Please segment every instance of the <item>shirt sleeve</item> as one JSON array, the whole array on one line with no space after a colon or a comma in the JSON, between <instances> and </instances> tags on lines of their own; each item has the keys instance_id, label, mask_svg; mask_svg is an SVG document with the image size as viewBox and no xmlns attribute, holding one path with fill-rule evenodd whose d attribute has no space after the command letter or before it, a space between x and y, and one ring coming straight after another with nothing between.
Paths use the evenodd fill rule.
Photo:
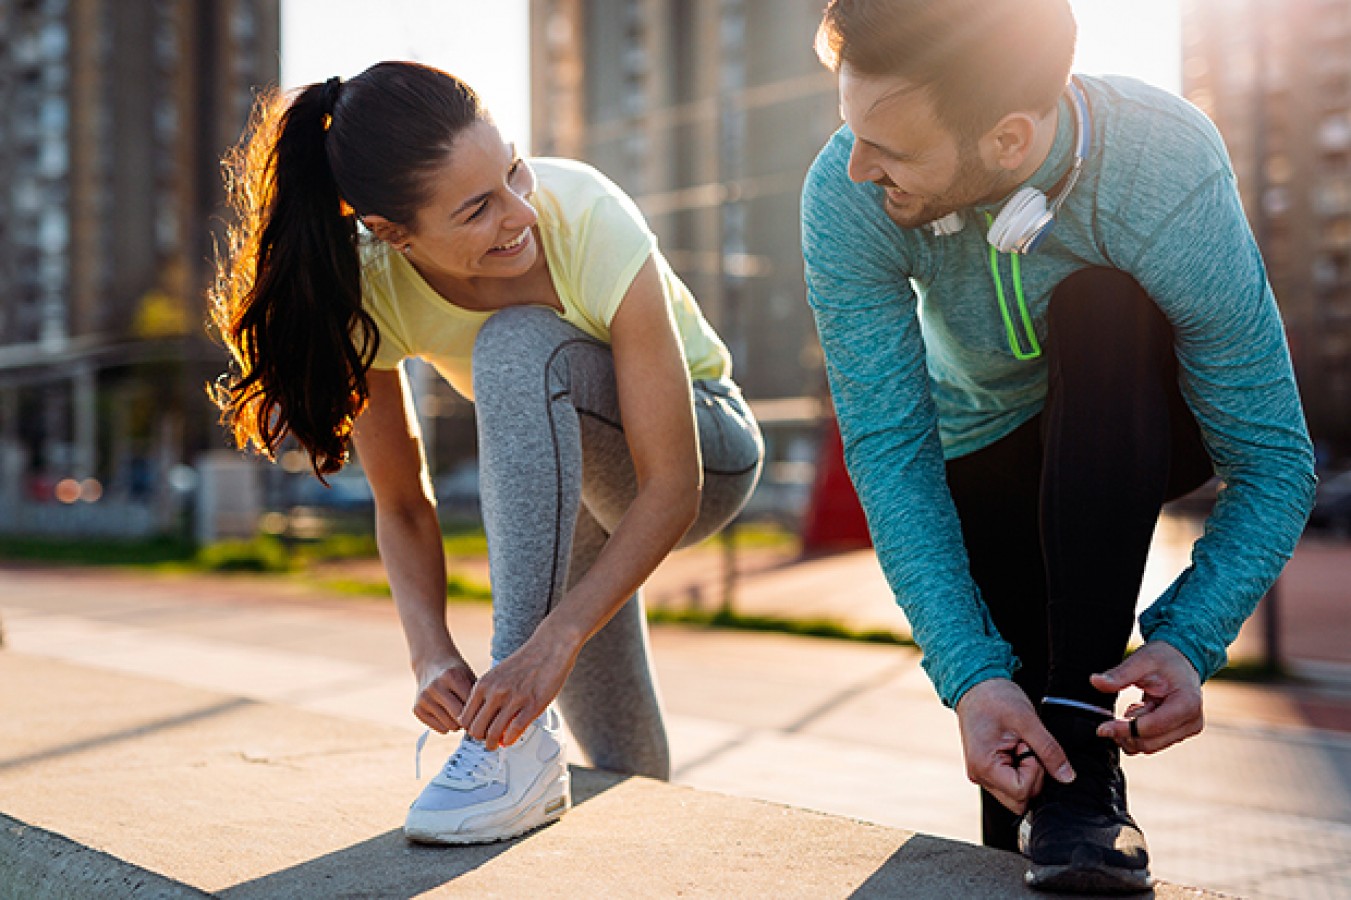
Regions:
<instances>
[{"instance_id":1,"label":"shirt sleeve","mask_svg":"<svg viewBox=\"0 0 1351 900\"><path fill-rule=\"evenodd\" d=\"M1182 392L1199 425L1223 486L1187 569L1140 618L1145 639L1166 641L1184 653L1204 679L1225 665L1226 650L1292 554L1312 507L1315 485L1313 448L1308 436L1280 315L1257 247L1246 222L1232 174L1224 168L1200 183L1132 252L1137 258L1125 266L1166 314L1174 328Z\"/></svg>"},{"instance_id":2,"label":"shirt sleeve","mask_svg":"<svg viewBox=\"0 0 1351 900\"><path fill-rule=\"evenodd\" d=\"M616 186L596 173L596 177L605 191L597 195L573 228L577 240L573 264L569 268L578 301L597 325L608 331L611 320L640 270L656 248L657 241L635 203Z\"/></svg>"},{"instance_id":3,"label":"shirt sleeve","mask_svg":"<svg viewBox=\"0 0 1351 900\"><path fill-rule=\"evenodd\" d=\"M378 336L377 351L370 368L378 370L396 369L405 358L414 355L404 335L408 332L396 299L397 290L387 264L378 266L370 266L362 271L362 302L364 311L370 316L375 325ZM354 329L353 339L361 341L361 330Z\"/></svg>"},{"instance_id":4,"label":"shirt sleeve","mask_svg":"<svg viewBox=\"0 0 1351 900\"><path fill-rule=\"evenodd\" d=\"M999 636L971 575L955 509L948 490L915 299L908 277L902 231L887 218L875 187L851 183L846 172L849 138L843 129L822 151L806 180L802 204L802 231L808 295L825 355L827 373L844 443L846 463L866 513L878 559L924 655L923 664L943 702L952 707L970 687L988 678L1011 677L1017 663L1008 644Z\"/></svg>"}]
</instances>

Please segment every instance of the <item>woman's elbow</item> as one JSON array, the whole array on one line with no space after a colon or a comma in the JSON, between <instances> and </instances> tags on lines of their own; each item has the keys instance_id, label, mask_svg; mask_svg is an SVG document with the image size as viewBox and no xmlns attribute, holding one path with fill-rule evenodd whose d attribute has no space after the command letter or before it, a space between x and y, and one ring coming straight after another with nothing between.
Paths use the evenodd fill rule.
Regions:
<instances>
[{"instance_id":1,"label":"woman's elbow","mask_svg":"<svg viewBox=\"0 0 1351 900\"><path fill-rule=\"evenodd\" d=\"M432 497L418 492L413 492L406 495L390 497L381 497L377 492L375 500L375 512L377 525L383 528L412 528L430 522L437 522L436 502Z\"/></svg>"}]
</instances>

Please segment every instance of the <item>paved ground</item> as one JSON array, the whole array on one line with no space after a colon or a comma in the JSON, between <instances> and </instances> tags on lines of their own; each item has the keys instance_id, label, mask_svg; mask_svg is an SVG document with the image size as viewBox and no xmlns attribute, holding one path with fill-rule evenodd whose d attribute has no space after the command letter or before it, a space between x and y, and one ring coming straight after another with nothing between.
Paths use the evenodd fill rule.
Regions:
<instances>
[{"instance_id":1,"label":"paved ground","mask_svg":"<svg viewBox=\"0 0 1351 900\"><path fill-rule=\"evenodd\" d=\"M962 775L953 718L936 700L911 650L822 640L659 627L652 633L675 753L677 783L718 792L765 799L945 837L975 840L974 793ZM1208 689L1209 727L1204 735L1158 757L1128 762L1134 808L1152 843L1156 873L1165 879L1253 897L1351 897L1351 684L1338 680L1349 641L1327 637L1334 627L1349 635L1339 580L1345 578L1343 548L1311 546L1297 557L1289 582L1318 587L1316 604L1290 586L1282 603L1292 620L1286 643L1317 663L1318 684L1278 689L1215 682ZM413 796L411 686L396 620L388 604L316 597L303 586L247 579L147 578L126 573L0 570L0 609L13 659L50 660L135 676L390 729L407 740L406 797ZM779 614L821 614L861 622L837 611L856 607L878 616L880 574L867 553L791 565L759 555L759 573L740 578L738 609L772 602ZM652 592L688 590L692 573L716 583L717 557L704 550L679 554L653 582ZM481 662L487 646L487 607L454 607L451 619L463 646ZM1326 606L1327 614L1307 638L1293 625ZM442 740L428 748L428 766L454 746ZM1316 646L1333 650L1320 656L1302 648ZM0 693L0 720L9 701Z\"/></svg>"},{"instance_id":2,"label":"paved ground","mask_svg":"<svg viewBox=\"0 0 1351 900\"><path fill-rule=\"evenodd\" d=\"M402 729L10 651L0 654L0 679L10 689L0 723L0 745L7 751L0 770L0 898L11 900L107 900L111 898L244 898L537 897L675 897L894 898L992 900L1032 896L1021 884L1022 861L1014 854L779 805L572 767L574 809L558 823L515 840L478 847L440 848L408 845L397 828L406 798L408 733ZM1218 896L1162 883L1154 894L1161 900L1202 900ZM79 717L69 712L78 697Z\"/></svg>"}]
</instances>

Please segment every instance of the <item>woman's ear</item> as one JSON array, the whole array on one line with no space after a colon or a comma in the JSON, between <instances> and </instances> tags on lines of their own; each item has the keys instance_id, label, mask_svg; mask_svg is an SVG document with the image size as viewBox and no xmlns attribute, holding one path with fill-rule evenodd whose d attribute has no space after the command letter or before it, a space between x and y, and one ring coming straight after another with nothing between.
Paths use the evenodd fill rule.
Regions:
<instances>
[{"instance_id":1,"label":"woman's ear","mask_svg":"<svg viewBox=\"0 0 1351 900\"><path fill-rule=\"evenodd\" d=\"M411 234L407 228L378 215L366 215L361 218L363 225L378 239L400 250L410 241Z\"/></svg>"}]
</instances>

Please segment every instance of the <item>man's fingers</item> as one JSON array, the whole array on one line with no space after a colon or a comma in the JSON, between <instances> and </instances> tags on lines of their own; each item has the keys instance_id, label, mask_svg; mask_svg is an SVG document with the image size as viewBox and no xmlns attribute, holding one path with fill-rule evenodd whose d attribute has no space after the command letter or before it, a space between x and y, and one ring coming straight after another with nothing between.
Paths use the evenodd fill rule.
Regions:
<instances>
[{"instance_id":1,"label":"man's fingers","mask_svg":"<svg viewBox=\"0 0 1351 900\"><path fill-rule=\"evenodd\" d=\"M1199 703L1192 703L1178 698L1160 705L1150 712L1104 723L1097 730L1097 735L1113 740L1128 753L1152 753L1200 733L1204 726L1204 717Z\"/></svg>"},{"instance_id":2,"label":"man's fingers","mask_svg":"<svg viewBox=\"0 0 1351 900\"><path fill-rule=\"evenodd\" d=\"M1014 812L1020 814L1026 810L1027 800L1031 795L1024 780L1019 778L1016 771L1006 766L999 766L986 773L984 778L975 779L1004 806Z\"/></svg>"},{"instance_id":3,"label":"man's fingers","mask_svg":"<svg viewBox=\"0 0 1351 900\"><path fill-rule=\"evenodd\" d=\"M1090 675L1090 682L1095 689L1104 693L1116 693L1136 683L1136 679L1143 678L1147 673L1145 666L1138 661L1136 656L1132 656L1119 665L1103 673ZM1137 661L1135 665L1131 665L1133 661Z\"/></svg>"},{"instance_id":4,"label":"man's fingers","mask_svg":"<svg viewBox=\"0 0 1351 900\"><path fill-rule=\"evenodd\" d=\"M1044 775L1044 769L1034 756L1028 755L1020 760L1014 757L993 765L975 779L993 795L1007 808L1017 813L1025 811L1029 799L1039 793Z\"/></svg>"},{"instance_id":5,"label":"man's fingers","mask_svg":"<svg viewBox=\"0 0 1351 900\"><path fill-rule=\"evenodd\" d=\"M1074 780L1075 773L1062 748L1034 713L1020 724L1019 732L1022 739L1034 752L1043 769L1059 782L1068 783Z\"/></svg>"}]
</instances>

